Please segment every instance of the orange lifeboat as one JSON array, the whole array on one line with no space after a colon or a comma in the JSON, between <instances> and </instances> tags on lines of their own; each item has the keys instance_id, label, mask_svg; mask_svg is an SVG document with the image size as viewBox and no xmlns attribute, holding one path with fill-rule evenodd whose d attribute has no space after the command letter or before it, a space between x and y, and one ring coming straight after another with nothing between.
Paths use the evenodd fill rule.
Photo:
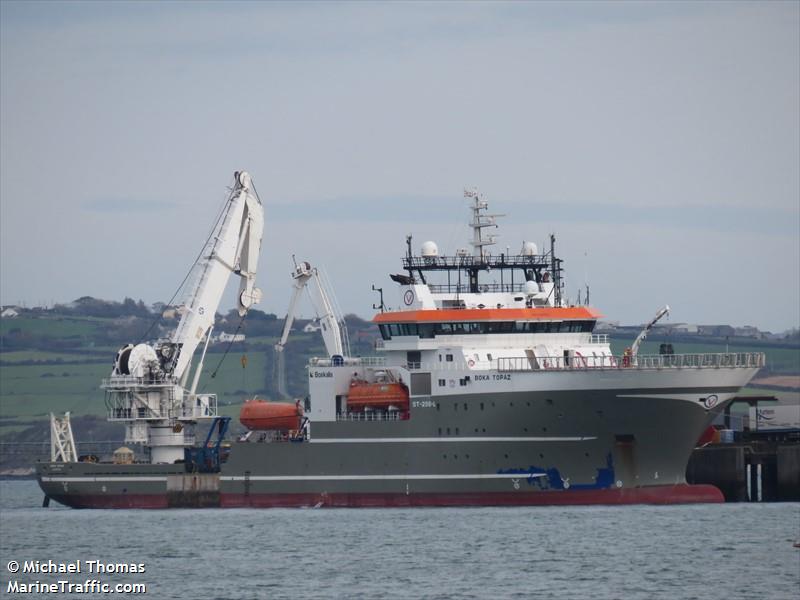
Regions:
<instances>
[{"instance_id":1,"label":"orange lifeboat","mask_svg":"<svg viewBox=\"0 0 800 600\"><path fill-rule=\"evenodd\" d=\"M348 410L358 412L367 409L375 409L386 410L392 407L402 411L407 411L409 406L409 393L407 388L404 384L395 382L371 383L360 381L353 381L350 385L347 402Z\"/></svg>"},{"instance_id":2,"label":"orange lifeboat","mask_svg":"<svg viewBox=\"0 0 800 600\"><path fill-rule=\"evenodd\" d=\"M251 400L245 402L241 409L239 418L241 423L250 430L299 430L301 425L301 419L303 412L300 402L293 404L260 400Z\"/></svg>"}]
</instances>

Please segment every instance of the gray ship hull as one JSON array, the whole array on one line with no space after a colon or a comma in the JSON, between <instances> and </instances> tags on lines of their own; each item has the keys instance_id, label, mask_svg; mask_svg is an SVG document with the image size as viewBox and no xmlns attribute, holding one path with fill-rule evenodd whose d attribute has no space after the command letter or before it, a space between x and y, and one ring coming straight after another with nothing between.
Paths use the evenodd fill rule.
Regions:
<instances>
[{"instance_id":1,"label":"gray ship hull","mask_svg":"<svg viewBox=\"0 0 800 600\"><path fill-rule=\"evenodd\" d=\"M685 478L686 463L700 435L726 403L709 403L707 398L730 398L752 376L754 369L716 370L715 375L705 370L703 382L715 381L715 386L667 387L634 387L641 378L629 378L629 386L604 389L562 389L558 391L512 391L413 396L408 420L385 421L345 420L314 422L309 438L301 441L235 442L219 473L187 473L187 465L60 463L42 463L36 468L40 485L48 497L71 507L127 507L160 508L189 506L206 507L339 506L439 506L722 502L722 493L710 486L687 486ZM605 384L618 383L611 374Z\"/></svg>"}]
</instances>

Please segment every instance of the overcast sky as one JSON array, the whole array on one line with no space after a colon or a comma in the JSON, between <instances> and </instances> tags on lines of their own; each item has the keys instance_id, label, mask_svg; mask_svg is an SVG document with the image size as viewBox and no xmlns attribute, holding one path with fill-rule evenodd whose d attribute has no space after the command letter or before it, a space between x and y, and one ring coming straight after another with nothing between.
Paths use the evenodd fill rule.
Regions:
<instances>
[{"instance_id":1,"label":"overcast sky","mask_svg":"<svg viewBox=\"0 0 800 600\"><path fill-rule=\"evenodd\" d=\"M447 254L468 244L466 186L477 186L504 217L496 252L519 249L524 239L541 243L553 231L565 264L570 297L588 280L593 303L608 319L639 324L668 302L673 322L749 324L777 332L800 324L800 3L617 3L365 3L20 2L0 1L0 303L65 303L83 295L109 299L169 300L202 244L237 169L249 170L267 210L259 280L266 297L259 308L284 315L290 295L291 254L325 267L343 310L369 318L376 298L369 286L384 286L389 304L398 304L389 272L400 272L406 234L413 233L416 247L430 238Z\"/></svg>"}]
</instances>

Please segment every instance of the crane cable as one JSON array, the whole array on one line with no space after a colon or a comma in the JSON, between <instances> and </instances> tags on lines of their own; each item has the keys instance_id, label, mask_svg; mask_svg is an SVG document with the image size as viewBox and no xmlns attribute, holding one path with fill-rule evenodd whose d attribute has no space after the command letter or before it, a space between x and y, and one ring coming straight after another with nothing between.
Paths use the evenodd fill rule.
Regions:
<instances>
[{"instance_id":1,"label":"crane cable","mask_svg":"<svg viewBox=\"0 0 800 600\"><path fill-rule=\"evenodd\" d=\"M210 375L210 379L214 379L226 358L235 340L237 335L243 327L247 312L242 317L236 330L228 344L223 355L214 370ZM201 391L203 391L206 389L208 382L205 382Z\"/></svg>"}]
</instances>

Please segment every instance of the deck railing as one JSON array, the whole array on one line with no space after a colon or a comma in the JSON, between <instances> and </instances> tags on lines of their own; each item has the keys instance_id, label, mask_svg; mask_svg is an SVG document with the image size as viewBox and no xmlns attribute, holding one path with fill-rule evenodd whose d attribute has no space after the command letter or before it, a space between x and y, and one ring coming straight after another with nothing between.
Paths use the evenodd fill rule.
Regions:
<instances>
[{"instance_id":1,"label":"deck railing","mask_svg":"<svg viewBox=\"0 0 800 600\"><path fill-rule=\"evenodd\" d=\"M357 412L339 412L336 416L336 421L349 421L354 422L365 421L395 421L406 420L410 417L408 411L392 410L388 411L378 410L373 411Z\"/></svg>"},{"instance_id":2,"label":"deck railing","mask_svg":"<svg viewBox=\"0 0 800 600\"><path fill-rule=\"evenodd\" d=\"M373 356L369 357L349 357L341 359L321 358L311 358L308 365L315 367L352 366L375 366L380 367L386 365L386 358L382 356Z\"/></svg>"},{"instance_id":3,"label":"deck railing","mask_svg":"<svg viewBox=\"0 0 800 600\"><path fill-rule=\"evenodd\" d=\"M622 369L628 368L635 369L732 368L759 368L765 366L765 353L701 353L696 354L647 355L629 356L594 356L588 357L574 356L568 357L560 356L531 358L527 357L502 357L497 359L498 370L502 372L519 371Z\"/></svg>"}]
</instances>

